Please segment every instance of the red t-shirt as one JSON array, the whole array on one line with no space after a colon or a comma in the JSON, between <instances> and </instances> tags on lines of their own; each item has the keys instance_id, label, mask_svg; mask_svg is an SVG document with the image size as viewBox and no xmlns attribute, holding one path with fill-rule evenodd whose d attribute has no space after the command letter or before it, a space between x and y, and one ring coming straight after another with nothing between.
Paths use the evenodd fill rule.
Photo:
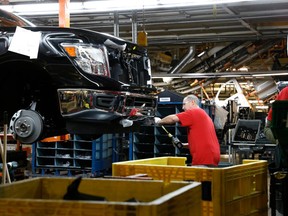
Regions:
<instances>
[{"instance_id":1,"label":"red t-shirt","mask_svg":"<svg viewBox=\"0 0 288 216\"><path fill-rule=\"evenodd\" d=\"M220 160L220 146L216 134L215 128L212 120L203 109L199 108L195 108L176 114L178 117L182 126L188 127L188 140L190 153L192 156L192 165L213 165L217 166Z\"/></svg>"},{"instance_id":2,"label":"red t-shirt","mask_svg":"<svg viewBox=\"0 0 288 216\"><path fill-rule=\"evenodd\" d=\"M275 100L288 100L288 87L286 87L282 89L279 93ZM268 113L267 120L272 121L272 108L271 108Z\"/></svg>"}]
</instances>

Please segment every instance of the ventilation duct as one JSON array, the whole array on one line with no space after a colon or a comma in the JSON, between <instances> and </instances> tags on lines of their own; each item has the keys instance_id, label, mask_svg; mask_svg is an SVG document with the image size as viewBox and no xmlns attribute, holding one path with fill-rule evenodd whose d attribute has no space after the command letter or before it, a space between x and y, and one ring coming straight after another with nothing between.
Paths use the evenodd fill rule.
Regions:
<instances>
[{"instance_id":1,"label":"ventilation duct","mask_svg":"<svg viewBox=\"0 0 288 216\"><path fill-rule=\"evenodd\" d=\"M192 60L195 55L195 46L190 46L188 51L185 55L179 62L179 63L174 66L168 73L169 74L173 74L181 72L184 67Z\"/></svg>"},{"instance_id":2,"label":"ventilation duct","mask_svg":"<svg viewBox=\"0 0 288 216\"><path fill-rule=\"evenodd\" d=\"M265 99L274 94L277 93L277 86L274 80L271 77L271 79L263 81L259 82L261 81L255 82L257 81L253 81L255 90L259 99Z\"/></svg>"}]
</instances>

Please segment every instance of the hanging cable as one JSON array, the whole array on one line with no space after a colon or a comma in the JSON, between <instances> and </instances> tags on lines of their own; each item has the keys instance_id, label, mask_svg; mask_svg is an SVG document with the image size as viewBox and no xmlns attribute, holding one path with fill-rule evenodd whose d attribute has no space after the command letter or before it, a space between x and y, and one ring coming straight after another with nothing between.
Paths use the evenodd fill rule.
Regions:
<instances>
[{"instance_id":1,"label":"hanging cable","mask_svg":"<svg viewBox=\"0 0 288 216\"><path fill-rule=\"evenodd\" d=\"M142 31L138 32L138 37L137 37L138 39L137 43L142 46L146 46L145 47L148 45L147 36L147 32L145 30L145 16L144 1L143 2L142 17Z\"/></svg>"}]
</instances>

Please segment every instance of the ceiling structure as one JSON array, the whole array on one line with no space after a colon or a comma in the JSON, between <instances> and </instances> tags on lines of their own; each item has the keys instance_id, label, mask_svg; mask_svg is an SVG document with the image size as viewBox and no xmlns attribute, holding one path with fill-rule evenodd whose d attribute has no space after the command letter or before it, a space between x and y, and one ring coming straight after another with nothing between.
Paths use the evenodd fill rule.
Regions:
<instances>
[{"instance_id":1,"label":"ceiling structure","mask_svg":"<svg viewBox=\"0 0 288 216\"><path fill-rule=\"evenodd\" d=\"M252 0L235 3L202 5L181 6L177 4L173 7L149 8L143 8L136 10L102 11L98 12L86 10L76 12L70 11L70 26L114 34L124 39L137 41L137 32L143 31L147 32L148 44L147 48L151 59L153 84L160 89L170 89L185 95L191 93L201 92L204 97L209 99L214 98L222 83L234 78L239 82L246 97L260 99L267 101L275 96L276 91L274 87L276 81L288 79L287 37L288 33L288 0L282 0ZM28 12L17 13L39 26L58 26L58 12L50 13L41 13L45 3L55 3L59 1L29 0L0 0L4 6L9 6L32 3L39 12L35 14ZM223 97L235 93L235 91L225 87ZM70 0L70 4L78 1ZM83 3L88 1L79 1Z\"/></svg>"}]
</instances>

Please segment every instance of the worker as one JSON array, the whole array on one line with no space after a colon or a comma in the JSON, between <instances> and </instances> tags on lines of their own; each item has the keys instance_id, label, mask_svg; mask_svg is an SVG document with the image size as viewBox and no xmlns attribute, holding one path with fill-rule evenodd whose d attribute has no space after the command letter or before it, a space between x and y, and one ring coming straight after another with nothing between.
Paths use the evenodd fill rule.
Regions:
<instances>
[{"instance_id":1,"label":"worker","mask_svg":"<svg viewBox=\"0 0 288 216\"><path fill-rule=\"evenodd\" d=\"M212 120L206 112L198 106L199 100L197 96L193 95L187 95L183 100L183 109L184 111L177 114L172 114L167 116L162 119L155 117L155 125L175 124L178 122L183 126L187 128L188 143L182 144L189 148L190 153L192 157L192 166L194 165L217 166L220 160L220 148L213 122Z\"/></svg>"},{"instance_id":2,"label":"worker","mask_svg":"<svg viewBox=\"0 0 288 216\"><path fill-rule=\"evenodd\" d=\"M273 143L276 143L276 141L274 137L273 133L271 129L272 121L272 108L270 108L270 109L267 116L264 129L264 133L267 139ZM277 96L275 100L288 100L288 86L287 86L281 90Z\"/></svg>"},{"instance_id":3,"label":"worker","mask_svg":"<svg viewBox=\"0 0 288 216\"><path fill-rule=\"evenodd\" d=\"M287 167L288 163L287 158L287 150L283 149L283 146L276 145L274 155L275 168L283 167L281 166ZM264 130L264 134L268 140L274 143L278 144L278 142L276 142L275 138L271 129L272 123L272 117L273 119L272 112L272 108L270 108L270 109L267 116L265 125ZM287 86L281 90L277 96L275 100L288 100L288 86Z\"/></svg>"}]
</instances>

